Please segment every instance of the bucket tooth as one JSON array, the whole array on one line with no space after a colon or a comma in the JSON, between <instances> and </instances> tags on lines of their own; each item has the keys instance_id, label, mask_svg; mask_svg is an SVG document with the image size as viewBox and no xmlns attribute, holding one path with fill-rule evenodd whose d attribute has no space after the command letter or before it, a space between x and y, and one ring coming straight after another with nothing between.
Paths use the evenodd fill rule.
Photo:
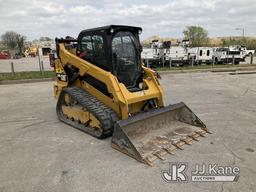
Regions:
<instances>
[{"instance_id":1,"label":"bucket tooth","mask_svg":"<svg viewBox=\"0 0 256 192\"><path fill-rule=\"evenodd\" d=\"M196 141L199 141L199 139L193 135L191 135L187 136ZM199 135L198 134L198 136L199 136Z\"/></svg>"},{"instance_id":2,"label":"bucket tooth","mask_svg":"<svg viewBox=\"0 0 256 192\"><path fill-rule=\"evenodd\" d=\"M161 160L165 160L166 159L162 156L166 154L168 152L166 152L162 150L160 151L155 152L152 154ZM163 152L164 152L164 153L163 154Z\"/></svg>"},{"instance_id":3,"label":"bucket tooth","mask_svg":"<svg viewBox=\"0 0 256 192\"><path fill-rule=\"evenodd\" d=\"M164 156L168 153L166 151L161 148L161 151L160 149L159 154L162 156Z\"/></svg>"},{"instance_id":4,"label":"bucket tooth","mask_svg":"<svg viewBox=\"0 0 256 192\"><path fill-rule=\"evenodd\" d=\"M205 131L209 134L212 134L212 132L211 132L206 128L203 130Z\"/></svg>"},{"instance_id":5,"label":"bucket tooth","mask_svg":"<svg viewBox=\"0 0 256 192\"><path fill-rule=\"evenodd\" d=\"M170 148L165 147L167 148L163 148L163 150L164 150L168 153L172 155L174 155L177 148L173 146L172 149Z\"/></svg>"},{"instance_id":6,"label":"bucket tooth","mask_svg":"<svg viewBox=\"0 0 256 192\"><path fill-rule=\"evenodd\" d=\"M145 158L144 159L144 160L148 165L153 166L153 162L157 159L159 158L152 154L150 155L149 155Z\"/></svg>"},{"instance_id":7,"label":"bucket tooth","mask_svg":"<svg viewBox=\"0 0 256 192\"><path fill-rule=\"evenodd\" d=\"M172 145L169 145L167 149L168 149L172 151L176 151L177 150L177 146L176 148L175 146L171 144Z\"/></svg>"},{"instance_id":8,"label":"bucket tooth","mask_svg":"<svg viewBox=\"0 0 256 192\"><path fill-rule=\"evenodd\" d=\"M199 134L195 132L193 133L193 137L194 137L198 139L200 138L200 134Z\"/></svg>"},{"instance_id":9,"label":"bucket tooth","mask_svg":"<svg viewBox=\"0 0 256 192\"><path fill-rule=\"evenodd\" d=\"M202 131L204 130L200 131L196 131L196 133L200 135L201 137L205 137L206 131Z\"/></svg>"},{"instance_id":10,"label":"bucket tooth","mask_svg":"<svg viewBox=\"0 0 256 192\"><path fill-rule=\"evenodd\" d=\"M148 165L153 167L154 166L153 162L146 158L145 160L144 158L145 163L148 164Z\"/></svg>"},{"instance_id":11,"label":"bucket tooth","mask_svg":"<svg viewBox=\"0 0 256 192\"><path fill-rule=\"evenodd\" d=\"M171 144L173 145L177 148L181 150L183 150L182 146L185 144L183 141L184 144L183 144L180 142L176 143Z\"/></svg>"},{"instance_id":12,"label":"bucket tooth","mask_svg":"<svg viewBox=\"0 0 256 192\"><path fill-rule=\"evenodd\" d=\"M192 144L192 140L194 140L189 137L188 137L184 139L182 138L183 139L179 139L187 144L187 145L191 145Z\"/></svg>"}]
</instances>

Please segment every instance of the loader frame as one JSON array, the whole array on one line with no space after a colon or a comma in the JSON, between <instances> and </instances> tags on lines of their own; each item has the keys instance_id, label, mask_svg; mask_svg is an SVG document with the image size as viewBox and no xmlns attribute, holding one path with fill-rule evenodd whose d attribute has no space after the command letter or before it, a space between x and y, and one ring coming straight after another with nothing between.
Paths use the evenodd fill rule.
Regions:
<instances>
[{"instance_id":1,"label":"loader frame","mask_svg":"<svg viewBox=\"0 0 256 192\"><path fill-rule=\"evenodd\" d=\"M199 137L204 137L206 133L210 133L203 123L184 103L180 103L168 106L164 106L163 97L163 90L158 80L159 76L156 72L149 68L145 67L141 60L140 51L140 46L138 35L141 28L129 26L120 26L113 25L104 27L82 31L78 37L78 40L70 38L62 39L56 39L56 43L57 57L55 61L56 82L54 86L54 95L58 100L56 108L58 118L63 122L87 133L97 138L104 138L112 135L112 147L132 157L141 162L151 165L157 159L163 160L166 154L172 154L186 144L190 145L194 139L197 142ZM107 54L106 69L104 65L104 58L97 60L97 56L93 53L99 45L98 54L104 49L110 49L104 54ZM105 40L103 43L96 38L99 44L93 44L91 36L87 41L87 34L97 34L102 33ZM80 40L85 35L85 41ZM129 33L134 33L131 37ZM131 39L130 43L127 39ZM100 46L104 43L104 47Z\"/></svg>"},{"instance_id":2,"label":"loader frame","mask_svg":"<svg viewBox=\"0 0 256 192\"><path fill-rule=\"evenodd\" d=\"M81 76L90 75L106 85L107 89L111 96L112 97L107 96L103 93L92 86L88 83L84 81L77 79L73 84L73 86L81 87L96 97L96 98L104 103L113 110L119 115L121 119L127 119L131 114L141 112L141 107L149 100L156 99L157 104L158 108L164 105L163 100L163 92L162 88L159 83L157 78L155 72L149 68L143 67L144 73L145 78L143 78L143 86L147 87L147 89L137 92L130 92L123 83L120 83L116 77L110 72L104 70L96 66L91 63L80 58L69 51L65 47L65 42L58 42L58 57L55 62L55 70L57 75L66 75L64 67L67 65L71 65L79 69L79 75ZM57 82L54 86L55 97L58 98L62 89L66 87L71 86L67 77L65 82L57 78Z\"/></svg>"}]
</instances>

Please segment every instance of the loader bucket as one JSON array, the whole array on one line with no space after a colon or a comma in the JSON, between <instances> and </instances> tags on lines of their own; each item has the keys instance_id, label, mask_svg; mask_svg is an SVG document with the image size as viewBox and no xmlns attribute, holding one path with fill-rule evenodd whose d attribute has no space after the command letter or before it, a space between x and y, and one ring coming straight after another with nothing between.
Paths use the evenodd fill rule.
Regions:
<instances>
[{"instance_id":1,"label":"loader bucket","mask_svg":"<svg viewBox=\"0 0 256 192\"><path fill-rule=\"evenodd\" d=\"M132 157L141 162L152 166L154 160L159 159L164 160L164 156L167 154L174 154L177 149L183 149L183 145L187 144L191 144L193 140L198 141L200 137L204 137L206 133L210 133L202 121L183 103L178 103L173 105L138 114L126 120L118 121L115 126L112 139L112 147Z\"/></svg>"}]
</instances>

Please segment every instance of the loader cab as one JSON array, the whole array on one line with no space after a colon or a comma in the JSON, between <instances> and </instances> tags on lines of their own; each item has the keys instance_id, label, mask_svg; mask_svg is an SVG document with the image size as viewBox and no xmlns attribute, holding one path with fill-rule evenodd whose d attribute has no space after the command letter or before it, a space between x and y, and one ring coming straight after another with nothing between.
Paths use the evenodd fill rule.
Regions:
<instances>
[{"instance_id":1,"label":"loader cab","mask_svg":"<svg viewBox=\"0 0 256 192\"><path fill-rule=\"evenodd\" d=\"M86 29L86 31L79 35L78 41L77 54L79 57L103 69L108 71L112 70L108 64L107 58L106 39L104 33L100 31L87 31Z\"/></svg>"},{"instance_id":2,"label":"loader cab","mask_svg":"<svg viewBox=\"0 0 256 192\"><path fill-rule=\"evenodd\" d=\"M130 90L134 90L142 80L141 54L142 48L140 44L139 38L139 34L142 29L138 27L112 25L108 26L86 30L83 31L79 34L78 39L77 55L81 58L105 70L110 72L117 77L117 79L121 82Z\"/></svg>"}]
</instances>

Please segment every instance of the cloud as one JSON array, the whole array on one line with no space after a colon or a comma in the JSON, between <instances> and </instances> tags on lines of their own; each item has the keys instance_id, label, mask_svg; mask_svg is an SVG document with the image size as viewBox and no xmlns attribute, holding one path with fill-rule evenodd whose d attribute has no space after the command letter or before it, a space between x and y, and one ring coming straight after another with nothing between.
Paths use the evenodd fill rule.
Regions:
<instances>
[{"instance_id":1,"label":"cloud","mask_svg":"<svg viewBox=\"0 0 256 192\"><path fill-rule=\"evenodd\" d=\"M163 0L156 1L150 0L144 0L138 1L132 0L128 1L122 0L99 0L95 1L87 0L75 0L71 1L67 0L24 0L20 1L16 0L0 0L0 19L1 23L0 28L0 35L8 30L14 30L25 35L31 40L43 36L57 37L69 35L77 36L81 30L88 28L111 24L123 24L139 26L143 27L142 39L152 35L156 35L174 37L183 37L182 32L186 26L193 25L201 25L208 31L210 36L223 36L240 35L241 32L235 30L236 27L244 27L246 35L256 36L256 22L255 18L256 14L256 5L255 0L171 0L173 1Z\"/></svg>"}]
</instances>

